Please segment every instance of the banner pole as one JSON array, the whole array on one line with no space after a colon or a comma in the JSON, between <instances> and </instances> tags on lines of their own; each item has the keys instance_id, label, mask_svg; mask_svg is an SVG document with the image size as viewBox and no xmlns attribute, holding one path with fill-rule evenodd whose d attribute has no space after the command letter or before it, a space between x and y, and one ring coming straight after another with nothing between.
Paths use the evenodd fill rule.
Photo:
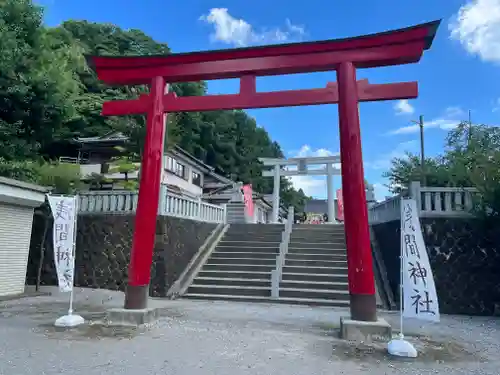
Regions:
<instances>
[{"instance_id":1,"label":"banner pole","mask_svg":"<svg viewBox=\"0 0 500 375\"><path fill-rule=\"evenodd\" d=\"M401 196L400 203L400 243L400 299L400 339L404 339L404 325L403 312L404 306L403 308L404 290L403 286L404 268L404 255L403 251L404 243L403 235L404 237L403 228L403 220L404 220L402 211L403 209L403 202L404 198Z\"/></svg>"},{"instance_id":2,"label":"banner pole","mask_svg":"<svg viewBox=\"0 0 500 375\"><path fill-rule=\"evenodd\" d=\"M73 273L73 284L70 293L69 307L68 314L70 317L73 313L74 286L75 280L75 262L76 248L77 226L78 221L79 203L79 199L78 195L75 195L74 200L75 198L75 208L74 219L73 240L72 251Z\"/></svg>"}]
</instances>

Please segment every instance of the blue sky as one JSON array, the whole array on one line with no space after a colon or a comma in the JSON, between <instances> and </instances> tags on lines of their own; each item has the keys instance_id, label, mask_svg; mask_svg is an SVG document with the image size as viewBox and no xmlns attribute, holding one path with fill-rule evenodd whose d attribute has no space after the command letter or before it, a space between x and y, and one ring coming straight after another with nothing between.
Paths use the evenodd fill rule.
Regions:
<instances>
[{"instance_id":1,"label":"blue sky","mask_svg":"<svg viewBox=\"0 0 500 375\"><path fill-rule=\"evenodd\" d=\"M433 46L418 64L358 71L358 79L367 78L373 83L385 83L415 80L419 82L419 98L411 101L367 103L360 104L361 126L366 178L375 185L377 198L381 199L388 194L382 174L390 165L391 158L409 151L417 152L419 148L418 128L411 123L423 114L426 122L425 139L427 156L441 153L445 134L461 120L466 120L470 109L473 122L497 125L500 112L500 0L478 0L472 1L438 0L403 1L399 0L355 1L315 0L307 3L281 0L266 1L256 0L251 2L203 0L175 1L147 0L39 0L47 7L45 19L48 25L54 26L67 19L85 19L90 21L114 23L125 29L134 28L141 29L158 41L168 43L174 53L281 42L306 41L355 36L404 27L437 19L443 19ZM338 111L336 105L252 110L248 111L280 144L288 157L332 154L339 153ZM260 78L257 84L260 91L325 87L326 82L336 80L335 72ZM326 197L325 177L301 177L294 179L295 186L304 188L307 194L320 198ZM233 80L211 81L208 88L211 93L235 93L239 83ZM335 189L341 186L340 176L335 181Z\"/></svg>"}]
</instances>

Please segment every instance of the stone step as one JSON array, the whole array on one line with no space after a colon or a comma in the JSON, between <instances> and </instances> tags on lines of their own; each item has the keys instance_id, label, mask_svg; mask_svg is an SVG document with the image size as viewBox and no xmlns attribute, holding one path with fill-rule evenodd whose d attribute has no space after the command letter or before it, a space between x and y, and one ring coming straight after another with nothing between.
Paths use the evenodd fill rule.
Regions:
<instances>
[{"instance_id":1,"label":"stone step","mask_svg":"<svg viewBox=\"0 0 500 375\"><path fill-rule=\"evenodd\" d=\"M212 264L229 265L237 265L241 264L252 265L261 265L272 266L276 265L276 258L222 258L218 257L214 258L211 257L206 264L208 265Z\"/></svg>"},{"instance_id":2,"label":"stone step","mask_svg":"<svg viewBox=\"0 0 500 375\"><path fill-rule=\"evenodd\" d=\"M259 279L261 278L235 278L229 277L225 278L215 277L196 277L193 284L200 285L219 285L242 286L251 286L271 288L271 279L267 278ZM251 274L256 277L255 274Z\"/></svg>"},{"instance_id":3,"label":"stone step","mask_svg":"<svg viewBox=\"0 0 500 375\"><path fill-rule=\"evenodd\" d=\"M317 260L289 259L289 258L285 260L285 266L308 267L324 267L328 268L347 267L347 260Z\"/></svg>"},{"instance_id":4,"label":"stone step","mask_svg":"<svg viewBox=\"0 0 500 375\"><path fill-rule=\"evenodd\" d=\"M188 293L183 297L190 299L213 300L220 300L236 302L256 302L267 303L290 304L296 305L317 306L344 307L349 307L349 301L341 300L327 300L321 299L299 298L283 298L281 297L276 299L269 297L245 296L223 295L197 294Z\"/></svg>"},{"instance_id":5,"label":"stone step","mask_svg":"<svg viewBox=\"0 0 500 375\"><path fill-rule=\"evenodd\" d=\"M348 283L348 278L347 273L327 274L313 274L309 273L287 272L283 272L282 277L282 282L290 282L297 281L312 282L335 283Z\"/></svg>"},{"instance_id":6,"label":"stone step","mask_svg":"<svg viewBox=\"0 0 500 375\"><path fill-rule=\"evenodd\" d=\"M292 230L291 235L293 236L297 236L310 237L308 236L317 237L342 237L346 234L342 231L314 231L296 230Z\"/></svg>"},{"instance_id":7,"label":"stone step","mask_svg":"<svg viewBox=\"0 0 500 375\"><path fill-rule=\"evenodd\" d=\"M281 240L260 241L256 240L245 241L237 240L228 240L224 239L219 242L219 245L230 246L255 246L260 247L258 246L273 247L279 247Z\"/></svg>"},{"instance_id":8,"label":"stone step","mask_svg":"<svg viewBox=\"0 0 500 375\"><path fill-rule=\"evenodd\" d=\"M321 248L296 248L292 246L294 245L289 245L288 250L288 254L342 254L347 254L346 248L340 248L342 247L336 248L331 248L327 249Z\"/></svg>"},{"instance_id":9,"label":"stone step","mask_svg":"<svg viewBox=\"0 0 500 375\"><path fill-rule=\"evenodd\" d=\"M283 268L283 273L301 273L310 274L333 275L347 275L348 269L347 271L347 267L335 267L337 268L329 267L315 267L293 266L289 266L285 264Z\"/></svg>"},{"instance_id":10,"label":"stone step","mask_svg":"<svg viewBox=\"0 0 500 375\"><path fill-rule=\"evenodd\" d=\"M260 238L281 238L282 232L282 231L271 232L255 231L256 232L250 231L227 231L225 235L225 236L232 237L238 237L253 238L251 237Z\"/></svg>"},{"instance_id":11,"label":"stone step","mask_svg":"<svg viewBox=\"0 0 500 375\"><path fill-rule=\"evenodd\" d=\"M270 234L283 232L286 228L283 226L274 226L276 227L271 226L255 224L242 225L240 224L232 224L228 229L228 233L270 233Z\"/></svg>"},{"instance_id":12,"label":"stone step","mask_svg":"<svg viewBox=\"0 0 500 375\"><path fill-rule=\"evenodd\" d=\"M225 295L244 296L254 296L271 297L271 287L244 286L222 285L199 285L194 282L188 289L188 293L199 294Z\"/></svg>"},{"instance_id":13,"label":"stone step","mask_svg":"<svg viewBox=\"0 0 500 375\"><path fill-rule=\"evenodd\" d=\"M278 253L262 252L242 251L237 251L231 252L216 250L211 254L211 259L226 258L252 258L267 259L271 259L275 260Z\"/></svg>"},{"instance_id":14,"label":"stone step","mask_svg":"<svg viewBox=\"0 0 500 375\"><path fill-rule=\"evenodd\" d=\"M310 227L304 227L301 225L298 226L296 225L292 227L292 232L296 232L317 233L341 233L345 232L345 228L342 226L335 226L331 225L318 227L313 228L312 226Z\"/></svg>"},{"instance_id":15,"label":"stone step","mask_svg":"<svg viewBox=\"0 0 500 375\"><path fill-rule=\"evenodd\" d=\"M259 235L237 234L228 234L226 233L223 238L224 241L228 241L232 242L236 241L241 242L263 242L280 243L282 239L282 234L272 235Z\"/></svg>"},{"instance_id":16,"label":"stone step","mask_svg":"<svg viewBox=\"0 0 500 375\"><path fill-rule=\"evenodd\" d=\"M276 254L279 252L279 246L268 246L262 245L258 247L256 246L232 246L218 245L216 248L217 251L228 252L258 252Z\"/></svg>"},{"instance_id":17,"label":"stone step","mask_svg":"<svg viewBox=\"0 0 500 375\"><path fill-rule=\"evenodd\" d=\"M233 271L256 272L271 272L275 267L274 261L273 264L266 265L244 264L205 264L202 268L202 270L225 271Z\"/></svg>"},{"instance_id":18,"label":"stone step","mask_svg":"<svg viewBox=\"0 0 500 375\"><path fill-rule=\"evenodd\" d=\"M345 242L345 237L343 236L305 236L293 235L293 233L290 237L290 241L305 243L328 243Z\"/></svg>"},{"instance_id":19,"label":"stone step","mask_svg":"<svg viewBox=\"0 0 500 375\"><path fill-rule=\"evenodd\" d=\"M254 228L258 227L266 229L273 229L280 228L284 229L285 225L280 223L275 224L273 223L264 224L260 223L259 224L253 223L249 223L245 224L239 224L231 225L230 228Z\"/></svg>"},{"instance_id":20,"label":"stone step","mask_svg":"<svg viewBox=\"0 0 500 375\"><path fill-rule=\"evenodd\" d=\"M349 294L348 290L336 290L304 289L295 289L281 288L280 286L279 294L281 297L288 298L302 298L315 299L338 300L344 300L349 301Z\"/></svg>"},{"instance_id":21,"label":"stone step","mask_svg":"<svg viewBox=\"0 0 500 375\"><path fill-rule=\"evenodd\" d=\"M244 210L246 210L242 207L227 207L227 212L230 213L239 213L244 215L245 214Z\"/></svg>"},{"instance_id":22,"label":"stone step","mask_svg":"<svg viewBox=\"0 0 500 375\"><path fill-rule=\"evenodd\" d=\"M288 252L286 256L286 259L295 260L319 260L317 261L324 260L330 260L347 261L347 254L336 253L330 254L299 253L292 253Z\"/></svg>"},{"instance_id":23,"label":"stone step","mask_svg":"<svg viewBox=\"0 0 500 375\"><path fill-rule=\"evenodd\" d=\"M323 290L335 290L348 291L348 284L347 280L344 282L323 282L304 280L282 280L280 283L280 288L287 289L300 289Z\"/></svg>"},{"instance_id":24,"label":"stone step","mask_svg":"<svg viewBox=\"0 0 500 375\"><path fill-rule=\"evenodd\" d=\"M293 240L289 242L289 247L300 248L324 248L326 249L343 247L344 248L346 247L345 242L338 241L336 242L333 241L329 242L301 242Z\"/></svg>"},{"instance_id":25,"label":"stone step","mask_svg":"<svg viewBox=\"0 0 500 375\"><path fill-rule=\"evenodd\" d=\"M260 228L233 228L229 227L227 233L229 234L233 233L236 234L265 234L274 235L281 234L284 230L284 228L279 228L275 229L267 230ZM238 225L236 224L231 224L234 225Z\"/></svg>"},{"instance_id":26,"label":"stone step","mask_svg":"<svg viewBox=\"0 0 500 375\"><path fill-rule=\"evenodd\" d=\"M271 280L271 268L265 271L231 270L210 270L202 269L197 275L196 277L205 277L223 279L233 279L231 278L240 279L262 279Z\"/></svg>"},{"instance_id":27,"label":"stone step","mask_svg":"<svg viewBox=\"0 0 500 375\"><path fill-rule=\"evenodd\" d=\"M291 233L291 235L308 237L310 236L317 237L342 237L345 235L344 231L323 231L305 230L301 230L293 229Z\"/></svg>"},{"instance_id":28,"label":"stone step","mask_svg":"<svg viewBox=\"0 0 500 375\"><path fill-rule=\"evenodd\" d=\"M319 229L304 228L295 226L292 229L292 233L316 233L320 234L325 233L335 234L340 233L344 233L345 231L342 227L332 226L322 227Z\"/></svg>"},{"instance_id":29,"label":"stone step","mask_svg":"<svg viewBox=\"0 0 500 375\"><path fill-rule=\"evenodd\" d=\"M319 224L321 225L315 224L293 224L293 230L344 230L344 225L340 224Z\"/></svg>"}]
</instances>

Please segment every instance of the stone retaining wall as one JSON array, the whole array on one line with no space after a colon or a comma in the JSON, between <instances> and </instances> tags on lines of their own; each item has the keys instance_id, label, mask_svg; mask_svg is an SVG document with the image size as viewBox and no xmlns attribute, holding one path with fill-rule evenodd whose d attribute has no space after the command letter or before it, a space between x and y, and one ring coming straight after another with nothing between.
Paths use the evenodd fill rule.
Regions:
<instances>
[{"instance_id":1,"label":"stone retaining wall","mask_svg":"<svg viewBox=\"0 0 500 375\"><path fill-rule=\"evenodd\" d=\"M441 312L450 314L485 315L493 315L495 311L495 304L500 304L500 231L496 225L488 225L477 219L451 218L446 219L434 218L421 218L421 223L423 235L434 274ZM399 287L400 221L393 221L372 226L384 260L390 285L395 296L399 296Z\"/></svg>"},{"instance_id":2,"label":"stone retaining wall","mask_svg":"<svg viewBox=\"0 0 500 375\"><path fill-rule=\"evenodd\" d=\"M134 225L135 215L92 214L94 215L79 215L76 252L75 285L81 287L101 288L112 290L124 290L127 280L127 275ZM156 240L153 259L150 295L158 297L165 296L170 286L174 283L184 270L194 255L217 225L185 219L163 216L158 218ZM43 233L44 222L39 216L35 216L27 272L27 284L35 285L40 261L40 251ZM53 259L52 232L50 228L45 243L46 249L42 267L41 285L57 285L57 281Z\"/></svg>"}]
</instances>

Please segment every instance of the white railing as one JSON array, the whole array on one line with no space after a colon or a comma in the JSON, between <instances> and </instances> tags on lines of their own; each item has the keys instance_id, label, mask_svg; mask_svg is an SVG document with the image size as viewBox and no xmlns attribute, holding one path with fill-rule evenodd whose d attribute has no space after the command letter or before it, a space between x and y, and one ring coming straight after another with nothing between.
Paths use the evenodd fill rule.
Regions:
<instances>
[{"instance_id":1,"label":"white railing","mask_svg":"<svg viewBox=\"0 0 500 375\"><path fill-rule=\"evenodd\" d=\"M271 294L272 298L279 298L279 286L282 279L282 271L288 251L288 247L290 239L291 232L293 227L294 217L294 207L290 205L288 212L288 217L286 222L284 231L282 233L282 238L279 249L279 253L276 258L276 265L275 269L271 271Z\"/></svg>"},{"instance_id":2,"label":"white railing","mask_svg":"<svg viewBox=\"0 0 500 375\"><path fill-rule=\"evenodd\" d=\"M420 217L453 217L468 216L473 206L473 196L477 193L477 189L473 188L451 187L422 187L419 182L411 182L408 194L410 197L416 199ZM400 219L400 205L401 195L397 195L370 207L368 211L370 224L374 224L387 222Z\"/></svg>"},{"instance_id":3,"label":"white railing","mask_svg":"<svg viewBox=\"0 0 500 375\"><path fill-rule=\"evenodd\" d=\"M171 216L192 219L207 222L221 223L225 222L226 216L226 211L225 207L207 203L202 201L179 196L172 193L167 193L165 187L162 187L158 214L164 216ZM79 213L87 214L102 213L132 213L136 211L138 199L138 192L132 191L90 191L79 193Z\"/></svg>"},{"instance_id":4,"label":"white railing","mask_svg":"<svg viewBox=\"0 0 500 375\"><path fill-rule=\"evenodd\" d=\"M137 207L138 193L134 191L87 191L79 193L79 213L122 213L135 212Z\"/></svg>"},{"instance_id":5,"label":"white railing","mask_svg":"<svg viewBox=\"0 0 500 375\"><path fill-rule=\"evenodd\" d=\"M399 220L400 214L400 205L401 197L402 196L398 195L385 200L381 202L377 203L368 209L369 224L374 224L387 222L395 220Z\"/></svg>"},{"instance_id":6,"label":"white railing","mask_svg":"<svg viewBox=\"0 0 500 375\"><path fill-rule=\"evenodd\" d=\"M421 187L417 196L417 201L420 208L420 214L427 217L432 216L462 216L469 215L473 207L473 195L478 191L474 188L463 188L433 187Z\"/></svg>"},{"instance_id":7,"label":"white railing","mask_svg":"<svg viewBox=\"0 0 500 375\"><path fill-rule=\"evenodd\" d=\"M207 222L221 223L225 222L226 214L225 206L222 206L211 204L204 202L200 199L196 200L178 196L169 193L164 195L160 201L159 212L160 215L164 215L185 218Z\"/></svg>"}]
</instances>

